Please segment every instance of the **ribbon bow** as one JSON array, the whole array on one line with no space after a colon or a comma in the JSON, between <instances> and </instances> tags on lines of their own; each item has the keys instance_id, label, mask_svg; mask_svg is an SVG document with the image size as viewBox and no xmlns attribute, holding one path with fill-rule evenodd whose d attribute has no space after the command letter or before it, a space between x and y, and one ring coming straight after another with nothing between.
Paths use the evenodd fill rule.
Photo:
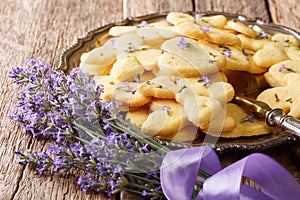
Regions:
<instances>
[{"instance_id":1,"label":"ribbon bow","mask_svg":"<svg viewBox=\"0 0 300 200\"><path fill-rule=\"evenodd\" d=\"M192 194L197 180L203 182L202 190L196 195L196 200L213 200L258 199L263 200L272 199L279 200L287 199L291 200L296 199L300 199L300 187L288 171L270 157L260 153L254 153L242 159L223 169L220 161L215 151L210 146L201 146L173 151L169 152L164 159L160 171L162 188L166 197L171 200L188 200L192 198ZM246 185L241 184L241 180L243 176L253 180L259 186L261 191ZM197 175L200 169L212 175L206 179L201 178Z\"/></svg>"}]
</instances>

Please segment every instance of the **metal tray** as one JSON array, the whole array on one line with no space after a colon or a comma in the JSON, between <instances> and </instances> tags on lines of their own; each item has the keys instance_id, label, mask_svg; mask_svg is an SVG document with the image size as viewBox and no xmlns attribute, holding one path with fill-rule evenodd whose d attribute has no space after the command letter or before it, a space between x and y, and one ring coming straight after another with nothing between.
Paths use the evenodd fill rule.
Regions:
<instances>
[{"instance_id":1,"label":"metal tray","mask_svg":"<svg viewBox=\"0 0 300 200\"><path fill-rule=\"evenodd\" d=\"M88 32L84 37L77 38L77 42L63 52L60 59L59 70L63 70L65 73L69 73L72 68L78 67L80 63L80 56L84 53L89 51L92 49L100 46L109 38L108 31L111 27L118 25L135 25L140 23L141 21L146 20L152 22L164 19L168 13L155 13L153 14L137 17L129 17L122 21L108 24L97 28ZM300 139L286 132L280 131L276 131L276 132L265 135L249 137L243 137L231 139L220 138L216 138L208 136L204 137L206 141L218 141L212 144L218 152L237 151L261 151L284 144L298 142ZM205 12L200 14L203 16L208 16L221 14L227 17L227 19L234 19L251 26L258 31L263 31L271 35L277 33L285 33L293 35L300 41L300 34L296 31L290 28L283 26L273 24L269 24L258 18L250 18L246 16L237 14L218 12ZM160 142L172 148L181 148L189 146L196 146L203 145L204 138L200 137L193 142L188 144L165 141L157 139ZM186 12L194 16L195 12Z\"/></svg>"}]
</instances>

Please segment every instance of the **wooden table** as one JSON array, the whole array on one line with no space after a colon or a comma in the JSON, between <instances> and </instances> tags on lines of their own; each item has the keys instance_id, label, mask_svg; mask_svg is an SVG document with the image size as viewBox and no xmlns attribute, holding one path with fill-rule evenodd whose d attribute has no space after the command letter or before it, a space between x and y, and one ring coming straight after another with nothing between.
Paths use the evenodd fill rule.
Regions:
<instances>
[{"instance_id":1,"label":"wooden table","mask_svg":"<svg viewBox=\"0 0 300 200\"><path fill-rule=\"evenodd\" d=\"M0 199L108 199L105 195L84 194L76 184L72 175L66 175L62 177L57 175L47 176L40 176L29 168L17 164L17 158L14 154L15 150L31 151L43 149L45 144L34 139L29 135L24 133L16 123L6 117L8 112L12 107L13 101L16 96L17 87L11 83L8 77L8 72L12 66L23 64L26 58L33 58L42 57L54 66L58 66L60 54L75 41L77 37L84 35L87 31L110 22L118 21L130 16L138 16L156 12L173 11L206 11L211 10L238 13L261 18L267 22L284 25L300 31L300 7L297 0L184 0L177 1L173 0L2 0L0 4L0 78L1 82L0 95L0 125L1 129L0 138ZM265 151L289 170L300 183L300 151L299 144L285 145ZM229 165L247 154L234 152L220 155L224 165ZM142 198L123 191L120 195L110 199L137 199Z\"/></svg>"}]
</instances>

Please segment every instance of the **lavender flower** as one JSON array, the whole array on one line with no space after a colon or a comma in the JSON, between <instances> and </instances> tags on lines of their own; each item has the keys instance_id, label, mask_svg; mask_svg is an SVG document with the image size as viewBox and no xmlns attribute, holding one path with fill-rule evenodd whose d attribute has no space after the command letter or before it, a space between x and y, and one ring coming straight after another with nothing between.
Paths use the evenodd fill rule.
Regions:
<instances>
[{"instance_id":1,"label":"lavender flower","mask_svg":"<svg viewBox=\"0 0 300 200\"><path fill-rule=\"evenodd\" d=\"M25 165L29 164L35 166L36 168L36 169L40 175L44 173L44 171L46 171L52 166L53 162L53 160L48 155L45 151L37 152L30 154L24 154L19 151L16 151L15 154L19 156L19 163Z\"/></svg>"},{"instance_id":2,"label":"lavender flower","mask_svg":"<svg viewBox=\"0 0 300 200\"><path fill-rule=\"evenodd\" d=\"M191 46L191 44L187 42L185 38L183 37L181 37L177 45L178 46L183 50L186 48L190 48Z\"/></svg>"},{"instance_id":3,"label":"lavender flower","mask_svg":"<svg viewBox=\"0 0 300 200\"><path fill-rule=\"evenodd\" d=\"M145 197L146 197L151 195L152 194L146 191L148 190L143 190L141 195Z\"/></svg>"},{"instance_id":4,"label":"lavender flower","mask_svg":"<svg viewBox=\"0 0 300 200\"><path fill-rule=\"evenodd\" d=\"M231 56L231 50L228 48L226 48L225 51L220 52L227 57L225 58L230 58Z\"/></svg>"},{"instance_id":5,"label":"lavender flower","mask_svg":"<svg viewBox=\"0 0 300 200\"><path fill-rule=\"evenodd\" d=\"M143 28L147 26L148 26L148 25L147 21L143 20L142 20L140 24L139 23L138 27L142 27Z\"/></svg>"},{"instance_id":6,"label":"lavender flower","mask_svg":"<svg viewBox=\"0 0 300 200\"><path fill-rule=\"evenodd\" d=\"M137 51L142 50L148 48L144 46L135 46L131 44L133 43L128 43L128 46L125 47L127 48L123 51L126 53Z\"/></svg>"},{"instance_id":7,"label":"lavender flower","mask_svg":"<svg viewBox=\"0 0 300 200\"><path fill-rule=\"evenodd\" d=\"M161 165L164 155L170 150L144 134L136 127L125 120L123 115L118 109L120 102L101 102L100 95L103 89L96 86L91 76L81 72L78 68L73 70L68 77L62 72L51 70L50 66L41 59L34 60L28 59L24 68L14 67L10 73L12 80L23 87L15 104L15 111L11 114L11 118L18 121L22 126L34 136L53 140L55 144L47 146L49 150L27 154L16 151L20 164L35 166L40 175L49 170L68 172L74 169L82 171L86 174L78 178L77 184L86 192L105 192L111 195L123 189L133 190L141 194L147 192L149 197L163 197L161 189L155 190L160 187L159 174L153 172Z\"/></svg>"},{"instance_id":8,"label":"lavender flower","mask_svg":"<svg viewBox=\"0 0 300 200\"><path fill-rule=\"evenodd\" d=\"M169 113L170 107L171 106L162 106L161 109L167 113Z\"/></svg>"},{"instance_id":9,"label":"lavender flower","mask_svg":"<svg viewBox=\"0 0 300 200\"><path fill-rule=\"evenodd\" d=\"M109 40L111 41L111 45L114 46L115 46L115 44L116 40L114 39Z\"/></svg>"},{"instance_id":10,"label":"lavender flower","mask_svg":"<svg viewBox=\"0 0 300 200\"><path fill-rule=\"evenodd\" d=\"M203 27L202 28L204 32L209 32L211 27L209 26L205 26Z\"/></svg>"},{"instance_id":11,"label":"lavender flower","mask_svg":"<svg viewBox=\"0 0 300 200\"><path fill-rule=\"evenodd\" d=\"M257 35L258 40L259 39L261 39L268 38L268 34L266 32L262 31Z\"/></svg>"},{"instance_id":12,"label":"lavender flower","mask_svg":"<svg viewBox=\"0 0 300 200\"><path fill-rule=\"evenodd\" d=\"M14 104L16 109L14 113L11 114L10 118L17 119L21 123L25 130L30 131L34 137L44 136L56 139L60 129L66 129L70 128L70 108L65 106L68 100L66 93L68 89L68 85L66 84L67 78L60 72L50 70L50 64L46 63L40 59L37 59L36 61L28 59L25 66L21 71L19 67L14 67L10 73L10 76L15 83L20 84L25 87L23 89L19 94L19 98Z\"/></svg>"},{"instance_id":13,"label":"lavender flower","mask_svg":"<svg viewBox=\"0 0 300 200\"><path fill-rule=\"evenodd\" d=\"M202 85L206 86L211 84L211 81L208 76L202 76L199 80L199 81L205 83Z\"/></svg>"},{"instance_id":14,"label":"lavender flower","mask_svg":"<svg viewBox=\"0 0 300 200\"><path fill-rule=\"evenodd\" d=\"M199 13L196 13L195 15L195 19L199 19L203 16Z\"/></svg>"},{"instance_id":15,"label":"lavender flower","mask_svg":"<svg viewBox=\"0 0 300 200\"><path fill-rule=\"evenodd\" d=\"M285 70L291 72L296 72L292 69L287 67L283 64L282 64L278 71L280 72L284 72L282 71Z\"/></svg>"},{"instance_id":16,"label":"lavender flower","mask_svg":"<svg viewBox=\"0 0 300 200\"><path fill-rule=\"evenodd\" d=\"M253 123L254 121L254 115L255 114L251 113L240 121L242 122L241 123L247 122L248 121Z\"/></svg>"},{"instance_id":17,"label":"lavender flower","mask_svg":"<svg viewBox=\"0 0 300 200\"><path fill-rule=\"evenodd\" d=\"M96 179L92 174L93 173L88 173L88 174L84 176L80 176L77 181L77 185L79 185L82 189L84 193L91 192L91 191L96 192L100 192L103 187L104 189L106 185L104 181L100 179L101 180Z\"/></svg>"}]
</instances>

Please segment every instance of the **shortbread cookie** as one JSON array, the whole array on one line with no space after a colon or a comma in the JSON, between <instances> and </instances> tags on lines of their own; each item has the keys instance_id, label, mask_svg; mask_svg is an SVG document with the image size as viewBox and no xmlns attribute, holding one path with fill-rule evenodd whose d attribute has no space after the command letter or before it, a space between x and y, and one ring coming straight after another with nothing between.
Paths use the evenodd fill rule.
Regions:
<instances>
[{"instance_id":1,"label":"shortbread cookie","mask_svg":"<svg viewBox=\"0 0 300 200\"><path fill-rule=\"evenodd\" d=\"M190 15L185 13L175 12L171 12L166 16L166 20L170 23L174 25L179 22L186 21L194 21L194 17Z\"/></svg>"},{"instance_id":2,"label":"shortbread cookie","mask_svg":"<svg viewBox=\"0 0 300 200\"><path fill-rule=\"evenodd\" d=\"M174 28L174 26L165 20L160 20L162 21L157 21L148 23L148 27L152 27L165 28L169 29L170 28L171 30L173 26Z\"/></svg>"},{"instance_id":3,"label":"shortbread cookie","mask_svg":"<svg viewBox=\"0 0 300 200\"><path fill-rule=\"evenodd\" d=\"M300 88L294 86L298 86L300 83L300 75L296 73L289 73L284 76L284 80L287 86L271 88L264 91L257 97L257 99L266 103L272 108L281 108L285 113L294 117L298 119L300 119L300 98L299 100L300 93Z\"/></svg>"},{"instance_id":4,"label":"shortbread cookie","mask_svg":"<svg viewBox=\"0 0 300 200\"><path fill-rule=\"evenodd\" d=\"M288 46L299 47L299 41L292 35L280 33L277 33L275 34L271 37L272 42L273 41L279 43L284 46Z\"/></svg>"},{"instance_id":5,"label":"shortbread cookie","mask_svg":"<svg viewBox=\"0 0 300 200\"><path fill-rule=\"evenodd\" d=\"M221 54L225 55L226 60L226 64L225 68L233 70L244 71L248 71L250 67L250 64L246 57L242 51L242 49L237 47L231 46L219 46L219 50L221 53Z\"/></svg>"},{"instance_id":6,"label":"shortbread cookie","mask_svg":"<svg viewBox=\"0 0 300 200\"><path fill-rule=\"evenodd\" d=\"M254 54L253 59L257 66L264 67L269 67L273 65L282 61L287 60L289 59L285 52L284 51L283 47L273 42L271 43L269 43L265 44L263 48L259 50Z\"/></svg>"},{"instance_id":7,"label":"shortbread cookie","mask_svg":"<svg viewBox=\"0 0 300 200\"><path fill-rule=\"evenodd\" d=\"M234 20L229 20L227 23L227 27L229 27L234 30L245 35L249 37L254 38L257 36L257 32L252 29L244 24L238 21Z\"/></svg>"},{"instance_id":8,"label":"shortbread cookie","mask_svg":"<svg viewBox=\"0 0 300 200\"><path fill-rule=\"evenodd\" d=\"M283 61L274 65L272 65L269 69L269 73L265 77L267 81L272 87L285 86L284 77L287 73L296 73L300 74L300 58L296 60L291 60Z\"/></svg>"},{"instance_id":9,"label":"shortbread cookie","mask_svg":"<svg viewBox=\"0 0 300 200\"><path fill-rule=\"evenodd\" d=\"M210 61L210 59L209 55L201 46L198 42L189 38L182 37L178 37L176 38L170 39L164 42L161 47L162 50L176 54L180 56L189 62L201 75L205 75L213 73L217 71L218 71L218 69L214 63Z\"/></svg>"},{"instance_id":10,"label":"shortbread cookie","mask_svg":"<svg viewBox=\"0 0 300 200\"><path fill-rule=\"evenodd\" d=\"M182 143L191 142L195 140L199 135L199 131L198 127L192 125L188 125L178 130L178 131L172 139L172 142L178 142Z\"/></svg>"},{"instance_id":11,"label":"shortbread cookie","mask_svg":"<svg viewBox=\"0 0 300 200\"><path fill-rule=\"evenodd\" d=\"M114 26L110 28L108 33L109 33L110 36L113 36L118 37L124 34L132 33L136 33L137 27L135 26Z\"/></svg>"},{"instance_id":12,"label":"shortbread cookie","mask_svg":"<svg viewBox=\"0 0 300 200\"><path fill-rule=\"evenodd\" d=\"M245 112L241 107L235 104L231 103L228 103L226 109L227 116L229 116L233 118L234 119L236 123L236 127L232 130L228 131L222 131L220 137L227 138L247 137L252 136L259 135L268 134L272 132L271 128L267 126L264 120L250 117L249 116L249 113ZM248 117L247 116L249 117L250 120L244 120ZM253 122L251 121L253 118Z\"/></svg>"},{"instance_id":13,"label":"shortbread cookie","mask_svg":"<svg viewBox=\"0 0 300 200\"><path fill-rule=\"evenodd\" d=\"M298 47L288 46L290 47L285 47L284 50L286 54L289 58L289 59L293 60L298 59L300 58L300 49Z\"/></svg>"},{"instance_id":14,"label":"shortbread cookie","mask_svg":"<svg viewBox=\"0 0 300 200\"><path fill-rule=\"evenodd\" d=\"M159 98L168 99L174 99L175 97L175 92L176 94L179 90L179 88L172 79L166 76L160 76L148 81L144 82L146 83L141 84L138 90L141 93L146 96Z\"/></svg>"},{"instance_id":15,"label":"shortbread cookie","mask_svg":"<svg viewBox=\"0 0 300 200\"><path fill-rule=\"evenodd\" d=\"M194 95L190 95L185 98L183 106L184 112L188 117L189 121L190 121L196 126L203 130L210 130L214 133L219 130L231 130L236 126L234 121L231 119L226 117L226 114L224 109L221 103L217 100L216 99L202 96ZM227 123L224 122L227 120Z\"/></svg>"},{"instance_id":16,"label":"shortbread cookie","mask_svg":"<svg viewBox=\"0 0 300 200\"><path fill-rule=\"evenodd\" d=\"M177 133L180 129L188 124L187 117L184 115L182 105L179 104L173 100L155 100L150 103L150 108L151 112L144 123L143 124L141 129L144 133L155 136L159 137L159 138L171 140Z\"/></svg>"},{"instance_id":17,"label":"shortbread cookie","mask_svg":"<svg viewBox=\"0 0 300 200\"><path fill-rule=\"evenodd\" d=\"M158 33L165 39L169 39L172 38L177 37L180 35L175 31L175 27L171 26L172 27L160 28L156 28Z\"/></svg>"},{"instance_id":18,"label":"shortbread cookie","mask_svg":"<svg viewBox=\"0 0 300 200\"><path fill-rule=\"evenodd\" d=\"M103 91L100 95L100 97L102 100L103 101L111 101L112 99L113 93L119 82L119 81L114 78L111 76L94 76L94 80L96 84L97 85L103 87Z\"/></svg>"},{"instance_id":19,"label":"shortbread cookie","mask_svg":"<svg viewBox=\"0 0 300 200\"><path fill-rule=\"evenodd\" d=\"M159 75L168 76L173 77L171 76L182 77L197 77L201 76L199 72L189 61L185 59L181 56L177 54L175 54L171 52L163 52L160 56L158 60Z\"/></svg>"},{"instance_id":20,"label":"shortbread cookie","mask_svg":"<svg viewBox=\"0 0 300 200\"><path fill-rule=\"evenodd\" d=\"M142 74L144 73L144 69L141 64L136 57L134 53L128 53L118 58L116 62L114 63L112 68L110 72L110 75L114 78L120 81L131 81L136 79L136 75L138 74Z\"/></svg>"},{"instance_id":21,"label":"shortbread cookie","mask_svg":"<svg viewBox=\"0 0 300 200\"><path fill-rule=\"evenodd\" d=\"M126 120L130 120L130 124L131 123L135 125L139 128L141 128L143 123L145 122L149 114L149 110L147 109L137 109L139 110L129 111L127 112L126 116Z\"/></svg>"},{"instance_id":22,"label":"shortbread cookie","mask_svg":"<svg viewBox=\"0 0 300 200\"><path fill-rule=\"evenodd\" d=\"M260 74L264 73L268 71L268 68L264 67L260 67L254 62L253 57L253 56L255 53L254 51L243 49L243 53L248 61L249 61L249 69L247 70L246 71L253 74Z\"/></svg>"},{"instance_id":23,"label":"shortbread cookie","mask_svg":"<svg viewBox=\"0 0 300 200\"><path fill-rule=\"evenodd\" d=\"M177 77L176 82L177 85L180 89L178 93L176 93L176 99L179 103L184 104L184 101L187 96L197 95L198 96L203 96L215 99L223 103L229 102L234 96L234 89L231 84L224 82L212 82L208 85L207 86L205 82L203 82L201 78L178 78Z\"/></svg>"},{"instance_id":24,"label":"shortbread cookie","mask_svg":"<svg viewBox=\"0 0 300 200\"><path fill-rule=\"evenodd\" d=\"M116 39L111 40L112 46L117 52L117 56L121 56L129 52L133 52L139 50L148 48L148 46L146 45L144 45L144 41L141 37L134 33L127 33L129 34L124 34L119 37L115 38Z\"/></svg>"},{"instance_id":25,"label":"shortbread cookie","mask_svg":"<svg viewBox=\"0 0 300 200\"><path fill-rule=\"evenodd\" d=\"M112 93L112 100L114 100L123 104L123 105L127 105L131 107L142 106L150 102L151 98L152 97L146 96L138 91L138 87L142 84L141 83L129 82L119 82L116 86Z\"/></svg>"},{"instance_id":26,"label":"shortbread cookie","mask_svg":"<svg viewBox=\"0 0 300 200\"><path fill-rule=\"evenodd\" d=\"M226 66L227 61L225 55L220 52L218 45L210 43L206 41L202 40L198 40L200 46L208 52L210 58L210 62L212 62L220 69Z\"/></svg>"},{"instance_id":27,"label":"shortbread cookie","mask_svg":"<svg viewBox=\"0 0 300 200\"><path fill-rule=\"evenodd\" d=\"M143 39L143 44L147 45L151 45L152 48L159 48L164 41L164 39L158 32L155 28L147 27L143 28L140 28L136 30L137 35Z\"/></svg>"},{"instance_id":28,"label":"shortbread cookie","mask_svg":"<svg viewBox=\"0 0 300 200\"><path fill-rule=\"evenodd\" d=\"M81 57L81 61L80 68L82 72L88 73L91 75L95 75L97 76L107 74L107 73L111 66L114 62L116 60L117 52L116 50L112 48L99 47L94 49L87 53L84 53Z\"/></svg>"},{"instance_id":29,"label":"shortbread cookie","mask_svg":"<svg viewBox=\"0 0 300 200\"><path fill-rule=\"evenodd\" d=\"M150 71L156 69L158 64L158 60L161 54L161 52L160 50L151 48L151 49L142 50L138 51L135 51L134 54L136 58L141 65L144 69ZM126 67L125 65L124 67Z\"/></svg>"},{"instance_id":30,"label":"shortbread cookie","mask_svg":"<svg viewBox=\"0 0 300 200\"><path fill-rule=\"evenodd\" d=\"M175 26L176 28L176 32L186 37L188 37L197 40L205 38L206 36L205 32L201 29L202 28L194 23L195 22L190 21L186 21L180 24Z\"/></svg>"},{"instance_id":31,"label":"shortbread cookie","mask_svg":"<svg viewBox=\"0 0 300 200\"><path fill-rule=\"evenodd\" d=\"M249 37L243 34L238 34L237 36L240 40L241 41L241 45L244 49L248 49L254 51L258 51L258 50L263 48L266 44L270 43L271 41L267 39L257 39Z\"/></svg>"},{"instance_id":32,"label":"shortbread cookie","mask_svg":"<svg viewBox=\"0 0 300 200\"><path fill-rule=\"evenodd\" d=\"M275 80L271 73L267 72L265 74L264 72L264 77L266 81L270 86L275 87L281 86L285 85L283 81L283 80L278 81L276 78Z\"/></svg>"},{"instance_id":33,"label":"shortbread cookie","mask_svg":"<svg viewBox=\"0 0 300 200\"><path fill-rule=\"evenodd\" d=\"M143 74L139 75L137 75L136 80L136 82L144 82L149 81L155 78L156 77L152 71L145 71Z\"/></svg>"},{"instance_id":34,"label":"shortbread cookie","mask_svg":"<svg viewBox=\"0 0 300 200\"><path fill-rule=\"evenodd\" d=\"M219 29L211 27L206 33L207 35L206 40L207 40L213 43L220 45L228 45L233 46L240 45L241 43L240 39L234 34L231 33L225 30L221 29Z\"/></svg>"},{"instance_id":35,"label":"shortbread cookie","mask_svg":"<svg viewBox=\"0 0 300 200\"><path fill-rule=\"evenodd\" d=\"M226 17L223 15L215 15L213 16L205 16L198 18L195 19L195 22L200 25L203 26L210 26L215 28L224 29L225 25L226 25L227 21Z\"/></svg>"}]
</instances>

